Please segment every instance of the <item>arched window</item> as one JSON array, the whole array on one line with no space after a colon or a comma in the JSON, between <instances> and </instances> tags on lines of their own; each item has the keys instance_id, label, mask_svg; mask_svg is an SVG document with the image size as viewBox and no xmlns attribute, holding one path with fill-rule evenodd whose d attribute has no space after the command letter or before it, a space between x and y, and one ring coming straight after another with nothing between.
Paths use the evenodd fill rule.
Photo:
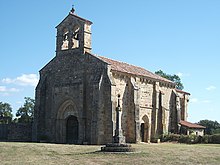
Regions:
<instances>
[{"instance_id":1,"label":"arched window","mask_svg":"<svg viewBox=\"0 0 220 165\"><path fill-rule=\"evenodd\" d=\"M74 27L72 33L72 48L78 48L79 46L79 33L80 29L78 25L77 25L75 26Z\"/></svg>"},{"instance_id":2,"label":"arched window","mask_svg":"<svg viewBox=\"0 0 220 165\"><path fill-rule=\"evenodd\" d=\"M63 31L63 43L61 49L61 50L65 50L68 49L69 42L68 39L68 34L69 32L67 28L64 28Z\"/></svg>"}]
</instances>

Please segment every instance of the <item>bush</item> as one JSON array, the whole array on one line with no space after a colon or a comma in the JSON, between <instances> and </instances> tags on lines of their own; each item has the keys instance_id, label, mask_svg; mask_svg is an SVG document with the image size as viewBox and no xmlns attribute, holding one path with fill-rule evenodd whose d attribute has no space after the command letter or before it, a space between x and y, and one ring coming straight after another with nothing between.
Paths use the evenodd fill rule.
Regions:
<instances>
[{"instance_id":1,"label":"bush","mask_svg":"<svg viewBox=\"0 0 220 165\"><path fill-rule=\"evenodd\" d=\"M201 143L202 139L202 137L201 136L191 135L181 135L179 141L177 142L181 143L192 144Z\"/></svg>"},{"instance_id":2,"label":"bush","mask_svg":"<svg viewBox=\"0 0 220 165\"><path fill-rule=\"evenodd\" d=\"M216 144L220 144L220 134L213 134L215 135L210 135L210 140L211 138L210 143Z\"/></svg>"},{"instance_id":3,"label":"bush","mask_svg":"<svg viewBox=\"0 0 220 165\"><path fill-rule=\"evenodd\" d=\"M164 134L160 136L161 143L162 142L172 142L173 141L178 142L180 137L180 135L178 134Z\"/></svg>"},{"instance_id":4,"label":"bush","mask_svg":"<svg viewBox=\"0 0 220 165\"><path fill-rule=\"evenodd\" d=\"M191 134L193 135L187 135L171 134L163 134L165 135L161 135L160 138L161 142L176 142L190 144L195 144L202 143L206 144L211 143L216 144L220 144L220 134L210 135L199 136L195 135Z\"/></svg>"},{"instance_id":5,"label":"bush","mask_svg":"<svg viewBox=\"0 0 220 165\"><path fill-rule=\"evenodd\" d=\"M201 143L208 144L210 141L210 136L208 135L204 135L202 138Z\"/></svg>"},{"instance_id":6,"label":"bush","mask_svg":"<svg viewBox=\"0 0 220 165\"><path fill-rule=\"evenodd\" d=\"M159 143L161 140L161 138L157 136L153 137L151 139L152 144L153 143Z\"/></svg>"},{"instance_id":7,"label":"bush","mask_svg":"<svg viewBox=\"0 0 220 165\"><path fill-rule=\"evenodd\" d=\"M170 139L169 134L164 134L159 137L161 142L166 142L170 141Z\"/></svg>"},{"instance_id":8,"label":"bush","mask_svg":"<svg viewBox=\"0 0 220 165\"><path fill-rule=\"evenodd\" d=\"M181 143L188 143L189 139L189 136L187 135L181 135L178 142Z\"/></svg>"}]
</instances>

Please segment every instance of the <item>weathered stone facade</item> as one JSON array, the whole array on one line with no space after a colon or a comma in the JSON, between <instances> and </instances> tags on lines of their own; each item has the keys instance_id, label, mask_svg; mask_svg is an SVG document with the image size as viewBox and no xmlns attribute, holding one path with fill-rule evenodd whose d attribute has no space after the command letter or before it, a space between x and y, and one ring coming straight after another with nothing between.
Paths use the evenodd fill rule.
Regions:
<instances>
[{"instance_id":1,"label":"weathered stone facade","mask_svg":"<svg viewBox=\"0 0 220 165\"><path fill-rule=\"evenodd\" d=\"M10 123L6 124L0 124L0 141L15 141L24 142L28 142L32 141L32 123Z\"/></svg>"},{"instance_id":2,"label":"weathered stone facade","mask_svg":"<svg viewBox=\"0 0 220 165\"><path fill-rule=\"evenodd\" d=\"M48 142L63 143L76 143L81 144L85 143L92 144L103 144L112 142L114 134L116 119L117 96L120 94L121 98L122 116L122 130L127 142L131 143L135 143L143 141L147 142L161 134L168 132L178 132L178 124L181 119L186 121L187 113L188 93L176 90L174 83L150 72L142 68L91 54L91 26L92 22L82 18L74 14L74 9L69 14L57 27L57 39L56 56L44 67L40 71L40 80L36 89L36 103L34 116L33 133L33 141L39 141L45 138Z\"/></svg>"}]
</instances>

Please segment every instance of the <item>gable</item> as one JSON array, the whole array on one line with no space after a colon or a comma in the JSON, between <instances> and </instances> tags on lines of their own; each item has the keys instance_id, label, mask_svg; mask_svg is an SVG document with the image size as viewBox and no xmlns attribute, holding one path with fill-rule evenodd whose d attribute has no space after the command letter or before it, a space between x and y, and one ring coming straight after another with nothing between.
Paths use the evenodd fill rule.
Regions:
<instances>
[{"instance_id":1,"label":"gable","mask_svg":"<svg viewBox=\"0 0 220 165\"><path fill-rule=\"evenodd\" d=\"M87 20L76 15L71 13L68 14L70 15L67 15L63 21L58 25L55 27L58 28L61 26L63 26L61 25L66 23L64 22L75 22L73 21L78 20L78 22L85 22L91 25L93 23L91 21Z\"/></svg>"}]
</instances>

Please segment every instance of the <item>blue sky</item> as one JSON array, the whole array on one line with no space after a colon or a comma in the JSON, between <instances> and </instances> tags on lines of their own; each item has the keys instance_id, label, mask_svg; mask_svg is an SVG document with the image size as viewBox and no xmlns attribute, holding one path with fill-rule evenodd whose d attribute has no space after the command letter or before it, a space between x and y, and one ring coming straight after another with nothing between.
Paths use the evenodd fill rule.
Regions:
<instances>
[{"instance_id":1,"label":"blue sky","mask_svg":"<svg viewBox=\"0 0 220 165\"><path fill-rule=\"evenodd\" d=\"M23 104L25 95L34 98L35 87L39 77L38 71L55 56L55 43L56 31L55 26L59 24L67 15L74 3L77 15L93 21L92 34L92 43L93 53L97 54L143 67L153 72L161 69L165 72L171 74L178 74L181 78L184 85L184 90L191 93L188 120L194 122L204 119L216 120L220 123L220 99L219 95L220 85L219 67L220 63L220 0L158 0L113 0L109 1L97 0L90 1L86 0L75 1L69 0L40 0L36 1L24 0L15 1L13 0L2 0L0 3L0 18L1 22L0 35L0 57L1 61L0 70L0 101L11 103L14 112Z\"/></svg>"}]
</instances>

